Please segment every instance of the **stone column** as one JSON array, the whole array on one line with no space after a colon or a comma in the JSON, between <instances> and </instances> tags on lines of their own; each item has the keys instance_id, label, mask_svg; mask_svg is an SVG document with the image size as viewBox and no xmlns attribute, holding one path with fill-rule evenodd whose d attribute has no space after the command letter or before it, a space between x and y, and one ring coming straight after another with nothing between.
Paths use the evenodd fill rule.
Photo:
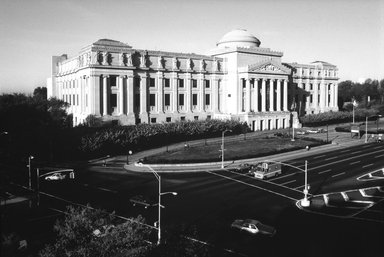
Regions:
<instances>
[{"instance_id":1,"label":"stone column","mask_svg":"<svg viewBox=\"0 0 384 257\"><path fill-rule=\"evenodd\" d=\"M319 96L318 87L319 87L317 82L316 79L313 83L314 87L313 102L313 107L317 110L319 110Z\"/></svg>"},{"instance_id":2,"label":"stone column","mask_svg":"<svg viewBox=\"0 0 384 257\"><path fill-rule=\"evenodd\" d=\"M158 98L157 104L158 108L158 112L160 113L164 113L163 98L164 98L163 87L163 74L162 72L158 72L157 74L158 82L157 80Z\"/></svg>"},{"instance_id":3,"label":"stone column","mask_svg":"<svg viewBox=\"0 0 384 257\"><path fill-rule=\"evenodd\" d=\"M186 97L185 101L186 107L186 112L190 113L191 111L191 73L187 73L186 82Z\"/></svg>"},{"instance_id":4,"label":"stone column","mask_svg":"<svg viewBox=\"0 0 384 257\"><path fill-rule=\"evenodd\" d=\"M212 101L212 111L215 113L219 112L218 99L219 90L218 87L218 79L216 78L214 78L212 88L212 96L213 94Z\"/></svg>"},{"instance_id":5,"label":"stone column","mask_svg":"<svg viewBox=\"0 0 384 257\"><path fill-rule=\"evenodd\" d=\"M266 79L262 78L262 86L261 90L262 90L261 95L262 105L261 103L262 112L266 112Z\"/></svg>"},{"instance_id":6,"label":"stone column","mask_svg":"<svg viewBox=\"0 0 384 257\"><path fill-rule=\"evenodd\" d=\"M119 115L125 114L124 113L124 76L119 76L118 79L118 84L119 96L118 111Z\"/></svg>"},{"instance_id":7,"label":"stone column","mask_svg":"<svg viewBox=\"0 0 384 257\"><path fill-rule=\"evenodd\" d=\"M254 101L253 106L254 106L253 110L256 112L259 112L258 105L259 92L258 83L259 79L254 79Z\"/></svg>"},{"instance_id":8,"label":"stone column","mask_svg":"<svg viewBox=\"0 0 384 257\"><path fill-rule=\"evenodd\" d=\"M277 104L277 110L275 111L281 111L281 81L279 78L277 81L277 100L276 98Z\"/></svg>"},{"instance_id":9,"label":"stone column","mask_svg":"<svg viewBox=\"0 0 384 257\"><path fill-rule=\"evenodd\" d=\"M103 76L103 116L108 115L108 85L107 87L108 77L110 76Z\"/></svg>"},{"instance_id":10,"label":"stone column","mask_svg":"<svg viewBox=\"0 0 384 257\"><path fill-rule=\"evenodd\" d=\"M173 89L172 92L173 96L172 107L174 113L178 113L178 81L177 73L175 73L173 74L172 83L173 81L172 85Z\"/></svg>"},{"instance_id":11,"label":"stone column","mask_svg":"<svg viewBox=\"0 0 384 257\"><path fill-rule=\"evenodd\" d=\"M270 93L269 91L270 96L269 103L270 101L270 106L269 111L271 111L269 112L274 111L274 79L270 79L270 91L269 89Z\"/></svg>"},{"instance_id":12,"label":"stone column","mask_svg":"<svg viewBox=\"0 0 384 257\"><path fill-rule=\"evenodd\" d=\"M127 102L127 115L131 117L135 116L134 115L134 77L131 75L127 77L127 98L126 96Z\"/></svg>"},{"instance_id":13,"label":"stone column","mask_svg":"<svg viewBox=\"0 0 384 257\"><path fill-rule=\"evenodd\" d=\"M200 82L198 86L198 87L200 86L199 94L198 109L199 111L203 112L205 111L204 100L204 96L205 90L204 85L205 87L204 82L204 76L205 75L201 74Z\"/></svg>"},{"instance_id":14,"label":"stone column","mask_svg":"<svg viewBox=\"0 0 384 257\"><path fill-rule=\"evenodd\" d=\"M250 97L251 99L250 90L250 79L245 79L246 85L246 91L245 108L245 112L248 113L250 112Z\"/></svg>"},{"instance_id":15,"label":"stone column","mask_svg":"<svg viewBox=\"0 0 384 257\"><path fill-rule=\"evenodd\" d=\"M325 103L325 85L323 81L322 81L320 85L320 107L321 111L324 111Z\"/></svg>"},{"instance_id":16,"label":"stone column","mask_svg":"<svg viewBox=\"0 0 384 257\"><path fill-rule=\"evenodd\" d=\"M283 107L284 111L288 111L288 81L286 80L284 80L283 98Z\"/></svg>"},{"instance_id":17,"label":"stone column","mask_svg":"<svg viewBox=\"0 0 384 257\"><path fill-rule=\"evenodd\" d=\"M89 89L90 93L89 103L91 115L92 114L99 116L101 114L100 109L100 84L100 76L96 75L92 75L90 81Z\"/></svg>"},{"instance_id":18,"label":"stone column","mask_svg":"<svg viewBox=\"0 0 384 257\"><path fill-rule=\"evenodd\" d=\"M147 91L147 75L143 75L145 76L141 77L140 90L140 115L144 115L147 114L147 100L148 96Z\"/></svg>"}]
</instances>

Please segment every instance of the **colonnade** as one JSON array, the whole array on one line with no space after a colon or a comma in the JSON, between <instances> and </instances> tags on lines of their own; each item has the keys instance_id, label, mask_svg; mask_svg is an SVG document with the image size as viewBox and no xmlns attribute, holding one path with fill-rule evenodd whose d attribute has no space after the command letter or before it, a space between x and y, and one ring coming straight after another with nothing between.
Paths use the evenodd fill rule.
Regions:
<instances>
[{"instance_id":1,"label":"colonnade","mask_svg":"<svg viewBox=\"0 0 384 257\"><path fill-rule=\"evenodd\" d=\"M250 78L246 79L242 78L241 80L245 80L245 99L238 102L245 105L240 107L242 111L247 112L253 111L254 112L261 112L288 111L288 79L261 78ZM251 90L251 85L253 81L253 90ZM261 80L261 87L259 84ZM268 86L268 92L266 91ZM241 97L244 94L240 94Z\"/></svg>"}]
</instances>

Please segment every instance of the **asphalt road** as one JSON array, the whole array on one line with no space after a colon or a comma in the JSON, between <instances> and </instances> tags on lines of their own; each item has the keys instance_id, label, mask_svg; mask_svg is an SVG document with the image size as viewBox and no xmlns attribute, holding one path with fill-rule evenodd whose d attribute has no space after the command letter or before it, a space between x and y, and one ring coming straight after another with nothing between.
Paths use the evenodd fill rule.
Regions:
<instances>
[{"instance_id":1,"label":"asphalt road","mask_svg":"<svg viewBox=\"0 0 384 257\"><path fill-rule=\"evenodd\" d=\"M236 254L223 251L222 255L269 256L346 256L382 256L381 238L384 231L384 216L383 203L379 199L369 208L360 208L352 215L346 211L342 204L334 206L331 213L327 208L301 210L295 205L303 196L304 174L301 170L285 167L281 176L263 181L227 170L180 174L162 174L162 192L171 191L179 192L177 196L168 195L162 196L162 228L165 233L170 233L175 230L182 230L187 233L198 232L194 236L219 248L229 250ZM152 207L145 209L139 206L132 206L129 200L134 195L144 195L157 201L157 181L152 173L134 173L123 170L120 163L113 166L95 166L77 173L75 181L61 181L53 182L41 181L41 206L49 207L52 212L51 216L65 210L65 206L73 202L113 211L124 217L131 217L142 214L151 226L157 219L157 207ZM324 199L324 195L334 203L336 198L345 195L352 196L361 191L347 192L349 190L383 186L383 179L367 180L357 179L384 167L384 144L373 143L356 146L285 161L289 164L304 169L304 160L308 161L308 181L311 186L310 195ZM229 228L234 219L253 218L275 227L278 233L272 238L242 234Z\"/></svg>"}]
</instances>

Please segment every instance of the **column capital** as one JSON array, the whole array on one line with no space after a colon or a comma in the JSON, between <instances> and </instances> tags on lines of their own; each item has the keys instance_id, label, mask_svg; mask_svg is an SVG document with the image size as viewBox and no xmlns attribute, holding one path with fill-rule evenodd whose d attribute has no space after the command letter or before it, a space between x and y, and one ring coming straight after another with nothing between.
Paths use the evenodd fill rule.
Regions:
<instances>
[{"instance_id":1,"label":"column capital","mask_svg":"<svg viewBox=\"0 0 384 257\"><path fill-rule=\"evenodd\" d=\"M109 78L111 76L102 74L101 77L105 78Z\"/></svg>"}]
</instances>

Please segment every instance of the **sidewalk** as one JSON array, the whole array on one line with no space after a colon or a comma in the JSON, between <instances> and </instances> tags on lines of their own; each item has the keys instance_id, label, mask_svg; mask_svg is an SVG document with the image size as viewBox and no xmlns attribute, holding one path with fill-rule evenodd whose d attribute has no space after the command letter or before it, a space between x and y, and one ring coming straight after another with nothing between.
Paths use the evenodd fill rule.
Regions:
<instances>
[{"instance_id":1,"label":"sidewalk","mask_svg":"<svg viewBox=\"0 0 384 257\"><path fill-rule=\"evenodd\" d=\"M332 131L332 132L327 133L303 135L306 137L320 138L324 140L328 139L333 143L312 148L308 151L304 149L267 156L253 158L233 161L225 161L223 165L227 168L233 168L237 166L241 163L250 162L256 162L266 160L271 160L286 161L293 158L309 156L309 155L318 154L357 145L361 145L365 143L365 138L363 137L359 139L351 139L350 133ZM150 167L158 172L197 172L218 170L221 169L221 162L213 162L209 163L201 163L179 164L151 164ZM146 156L157 154L165 151L166 147L162 147L160 148L152 149L132 154L129 158L129 164L125 164L127 156L119 156L108 160L112 162L124 163L124 169L128 171L139 172L147 172L152 171L145 165L138 164L138 161ZM255 132L247 134L247 137L262 136L266 134L265 132ZM185 143L180 143L178 144L172 145L172 149L183 148ZM201 144L203 140L197 140L188 142L190 145ZM239 140L239 136L232 136L232 139ZM328 129L333 130L333 127Z\"/></svg>"}]
</instances>

